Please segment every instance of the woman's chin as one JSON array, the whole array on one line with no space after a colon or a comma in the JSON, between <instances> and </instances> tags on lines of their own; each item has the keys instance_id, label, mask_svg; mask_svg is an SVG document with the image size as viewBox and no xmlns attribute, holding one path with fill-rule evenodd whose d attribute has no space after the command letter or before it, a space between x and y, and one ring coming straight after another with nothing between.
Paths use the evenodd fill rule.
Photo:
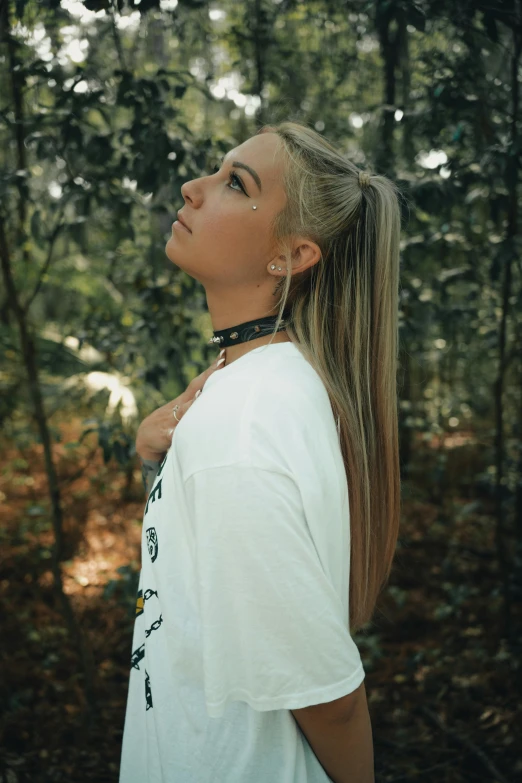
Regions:
<instances>
[{"instance_id":1,"label":"woman's chin","mask_svg":"<svg viewBox=\"0 0 522 783\"><path fill-rule=\"evenodd\" d=\"M175 242L171 236L167 242L165 246L165 252L167 256L171 261L176 262L176 255L177 255L175 246Z\"/></svg>"}]
</instances>

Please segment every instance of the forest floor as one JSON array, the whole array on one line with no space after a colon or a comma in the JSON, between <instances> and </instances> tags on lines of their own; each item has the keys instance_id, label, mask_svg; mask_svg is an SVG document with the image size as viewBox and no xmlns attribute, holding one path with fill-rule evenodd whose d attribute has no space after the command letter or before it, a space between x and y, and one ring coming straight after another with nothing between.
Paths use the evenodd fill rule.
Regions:
<instances>
[{"instance_id":1,"label":"forest floor","mask_svg":"<svg viewBox=\"0 0 522 783\"><path fill-rule=\"evenodd\" d=\"M470 434L451 438L440 444L415 443L415 471L403 483L401 530L392 573L370 626L355 636L366 672L365 683L373 729L376 782L511 783L522 780L521 605L514 602L512 612L517 642L509 643L503 635L502 587L496 555L494 505L488 496L478 498L473 479L481 467L477 462L479 450ZM96 720L89 731L84 721L84 679L78 652L68 633L52 586L51 557L53 542L49 495L41 444L21 448L3 441L0 462L0 590L2 675L0 679L0 783L118 783L137 586L141 561L140 542L145 499L138 459L128 475L113 459L105 466L95 435L89 435L77 449L66 446L80 437L81 418L59 426L61 441L53 444L64 516L63 584L94 660L97 682ZM441 455L446 468L440 473Z\"/></svg>"}]
</instances>

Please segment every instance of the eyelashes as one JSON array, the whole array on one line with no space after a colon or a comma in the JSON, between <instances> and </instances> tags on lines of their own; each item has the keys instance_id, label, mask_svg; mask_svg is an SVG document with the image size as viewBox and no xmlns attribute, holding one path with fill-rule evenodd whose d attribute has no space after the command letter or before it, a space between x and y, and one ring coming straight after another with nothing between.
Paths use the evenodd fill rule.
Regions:
<instances>
[{"instance_id":1,"label":"eyelashes","mask_svg":"<svg viewBox=\"0 0 522 783\"><path fill-rule=\"evenodd\" d=\"M244 188L243 184L241 180L235 172L231 172L229 175L229 180L236 183L240 186L241 191L246 195L246 192ZM220 170L220 166L216 165L213 170L215 174ZM236 188L232 188L229 186L231 190L236 190Z\"/></svg>"},{"instance_id":2,"label":"eyelashes","mask_svg":"<svg viewBox=\"0 0 522 783\"><path fill-rule=\"evenodd\" d=\"M238 183L243 193L245 193L242 183L238 176L234 173L233 172L229 175L229 179Z\"/></svg>"}]
</instances>

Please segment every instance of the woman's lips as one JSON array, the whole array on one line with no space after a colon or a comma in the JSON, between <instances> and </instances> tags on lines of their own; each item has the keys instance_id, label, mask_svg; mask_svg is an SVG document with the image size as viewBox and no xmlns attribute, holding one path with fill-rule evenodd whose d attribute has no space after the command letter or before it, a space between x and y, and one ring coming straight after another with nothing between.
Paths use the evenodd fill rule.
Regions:
<instances>
[{"instance_id":1,"label":"woman's lips","mask_svg":"<svg viewBox=\"0 0 522 783\"><path fill-rule=\"evenodd\" d=\"M187 232L188 233L192 233L178 220L176 220L173 224L172 223L173 227L179 228Z\"/></svg>"}]
</instances>

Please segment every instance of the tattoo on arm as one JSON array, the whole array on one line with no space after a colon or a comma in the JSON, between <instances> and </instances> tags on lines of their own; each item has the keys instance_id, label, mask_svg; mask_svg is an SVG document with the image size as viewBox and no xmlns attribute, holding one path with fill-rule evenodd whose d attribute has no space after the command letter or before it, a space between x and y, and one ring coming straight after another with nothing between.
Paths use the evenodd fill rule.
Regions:
<instances>
[{"instance_id":1,"label":"tattoo on arm","mask_svg":"<svg viewBox=\"0 0 522 783\"><path fill-rule=\"evenodd\" d=\"M141 459L142 467L142 475L145 493L148 495L151 489L160 467L161 461L157 460Z\"/></svg>"}]
</instances>

